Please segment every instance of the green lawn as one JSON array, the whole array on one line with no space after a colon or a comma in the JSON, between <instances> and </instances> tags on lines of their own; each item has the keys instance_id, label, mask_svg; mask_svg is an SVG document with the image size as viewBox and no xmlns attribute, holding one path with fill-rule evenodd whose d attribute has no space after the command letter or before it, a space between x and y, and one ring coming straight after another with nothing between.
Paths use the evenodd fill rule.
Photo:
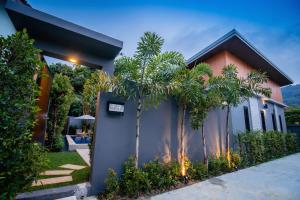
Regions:
<instances>
[{"instance_id":1,"label":"green lawn","mask_svg":"<svg viewBox=\"0 0 300 200\"><path fill-rule=\"evenodd\" d=\"M90 169L77 152L57 152L53 153L49 153L48 152L47 157L49 161L48 166L45 170L49 170L64 169L58 167L65 164L71 164L87 166L86 168L80 170L76 170L71 174L73 179L73 181L64 183L54 184L42 186L31 187L28 191L32 191L36 190L52 188L62 186L71 185L88 181ZM38 178L48 178L55 177L57 176L41 176Z\"/></svg>"}]
</instances>

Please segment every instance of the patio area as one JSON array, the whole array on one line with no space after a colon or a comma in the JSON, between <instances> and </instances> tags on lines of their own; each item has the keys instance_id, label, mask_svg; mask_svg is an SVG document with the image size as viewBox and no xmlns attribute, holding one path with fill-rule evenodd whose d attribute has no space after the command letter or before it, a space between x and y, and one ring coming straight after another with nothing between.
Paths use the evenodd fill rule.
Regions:
<instances>
[{"instance_id":1,"label":"patio area","mask_svg":"<svg viewBox=\"0 0 300 200\"><path fill-rule=\"evenodd\" d=\"M300 199L300 175L299 171L300 167L300 153L292 155L252 167L235 172L227 174L194 184L190 186L164 193L150 198L152 200L166 200L170 199L177 200L182 200L187 199L191 200L206 199L210 200L221 199L225 200L234 199L252 200L282 199L296 200Z\"/></svg>"}]
</instances>

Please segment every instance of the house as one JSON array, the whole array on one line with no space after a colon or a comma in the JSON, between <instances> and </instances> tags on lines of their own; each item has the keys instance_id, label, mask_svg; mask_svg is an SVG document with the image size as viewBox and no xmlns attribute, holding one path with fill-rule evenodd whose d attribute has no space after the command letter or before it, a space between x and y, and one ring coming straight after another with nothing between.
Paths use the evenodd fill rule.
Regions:
<instances>
[{"instance_id":1,"label":"house","mask_svg":"<svg viewBox=\"0 0 300 200\"><path fill-rule=\"evenodd\" d=\"M239 76L246 76L248 72L255 70L265 72L268 77L268 81L264 86L272 88L272 94L270 98L263 97L258 95L246 100L236 107L231 108L230 122L229 126L230 132L230 147L235 150L237 146L237 133L249 130L276 130L286 132L286 126L284 114L284 109L286 106L282 101L282 97L280 87L291 84L292 80L280 70L264 56L240 34L236 30L232 30L224 36L198 53L187 61L187 66L191 68L200 62L205 62L211 65L214 75L220 75L222 69L225 65L234 64L238 67ZM98 103L98 107L96 121L96 135L94 139L95 144L92 158L93 162L90 181L92 186L92 193L103 190L105 187L104 181L107 177L107 172L109 168L113 168L118 174L122 173L122 164L127 160L130 155L134 155L135 149L135 138L134 132L136 125L136 101L115 96L110 93L101 93L101 99ZM183 121L182 118L182 110L174 98L170 97L155 108L150 108L144 111L140 122L141 126L141 134L139 138L139 165L142 165L157 157L166 162L180 159L180 154L179 150L183 149L185 155L191 162L203 160L203 139L201 136L201 130L194 130L191 126L188 113ZM207 155L219 156L225 153L226 141L226 110L221 108L215 108L210 110L204 122L204 132L206 139L206 145ZM122 115L110 114L108 111L110 102L118 103L124 107ZM181 130L183 126L185 130L184 136L182 138Z\"/></svg>"},{"instance_id":2,"label":"house","mask_svg":"<svg viewBox=\"0 0 300 200\"><path fill-rule=\"evenodd\" d=\"M34 45L42 51L41 56L47 56L84 65L91 68L97 69L101 69L111 74L114 71L113 62L115 58L119 53L123 46L123 42L108 36L80 26L32 8L27 2L26 0L0 0L0 22L1 26L0 33L2 35L9 35L26 28L28 33L35 41ZM43 143L47 124L47 117L50 91L52 78L47 66L44 66L43 71L47 75L38 80L41 90L41 94L39 98L38 104L41 110L38 114L38 122L34 130L34 139L35 139Z\"/></svg>"},{"instance_id":3,"label":"house","mask_svg":"<svg viewBox=\"0 0 300 200\"><path fill-rule=\"evenodd\" d=\"M249 99L238 106L232 109L231 120L232 124L231 125L233 133L242 132L252 130L276 130L284 132L287 131L284 113L284 109L286 106L283 102L281 87L294 83L291 79L274 64L269 60L251 44L236 30L232 30L216 41L187 60L188 67L192 67L201 62L207 63L212 66L213 75L220 75L223 66L233 64L237 66L239 76L244 77L251 71L256 71L265 72L268 78L268 82L264 86L269 88L273 91L270 98L258 96Z\"/></svg>"}]
</instances>

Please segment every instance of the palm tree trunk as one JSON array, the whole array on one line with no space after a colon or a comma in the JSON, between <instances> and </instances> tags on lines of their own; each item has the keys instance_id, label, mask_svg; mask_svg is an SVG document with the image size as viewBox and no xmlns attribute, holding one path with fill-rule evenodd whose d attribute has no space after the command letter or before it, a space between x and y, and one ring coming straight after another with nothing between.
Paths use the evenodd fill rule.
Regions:
<instances>
[{"instance_id":1,"label":"palm tree trunk","mask_svg":"<svg viewBox=\"0 0 300 200\"><path fill-rule=\"evenodd\" d=\"M135 167L138 168L139 154L139 145L140 129L140 120L142 112L142 102L140 97L138 100L137 112L136 119L137 120L136 127L136 142L135 159Z\"/></svg>"},{"instance_id":2,"label":"palm tree trunk","mask_svg":"<svg viewBox=\"0 0 300 200\"><path fill-rule=\"evenodd\" d=\"M230 167L230 137L229 132L230 134L229 125L229 121L230 111L230 107L228 104L227 108L226 119L226 157L228 161Z\"/></svg>"},{"instance_id":3,"label":"palm tree trunk","mask_svg":"<svg viewBox=\"0 0 300 200\"><path fill-rule=\"evenodd\" d=\"M180 158L181 164L184 164L184 139L185 127L184 125L186 113L186 105L183 105L183 108L181 122L180 138Z\"/></svg>"},{"instance_id":4,"label":"palm tree trunk","mask_svg":"<svg viewBox=\"0 0 300 200\"><path fill-rule=\"evenodd\" d=\"M204 131L204 126L202 123L201 130L202 135L203 147L204 160L204 164L208 167L208 163L207 152L206 143L206 139Z\"/></svg>"}]
</instances>

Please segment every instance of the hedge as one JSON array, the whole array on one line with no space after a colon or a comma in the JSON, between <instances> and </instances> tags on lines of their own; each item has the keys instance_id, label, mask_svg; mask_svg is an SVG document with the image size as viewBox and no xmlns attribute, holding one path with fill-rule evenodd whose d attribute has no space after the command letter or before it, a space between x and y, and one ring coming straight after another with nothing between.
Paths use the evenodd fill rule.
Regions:
<instances>
[{"instance_id":1,"label":"hedge","mask_svg":"<svg viewBox=\"0 0 300 200\"><path fill-rule=\"evenodd\" d=\"M297 152L298 148L297 139L295 134L291 133L283 133L276 131L270 131L264 132L259 131L253 132L242 133L238 135L239 148L240 156L241 154L243 164L247 166L256 164L277 158L281 157L285 155Z\"/></svg>"}]
</instances>

